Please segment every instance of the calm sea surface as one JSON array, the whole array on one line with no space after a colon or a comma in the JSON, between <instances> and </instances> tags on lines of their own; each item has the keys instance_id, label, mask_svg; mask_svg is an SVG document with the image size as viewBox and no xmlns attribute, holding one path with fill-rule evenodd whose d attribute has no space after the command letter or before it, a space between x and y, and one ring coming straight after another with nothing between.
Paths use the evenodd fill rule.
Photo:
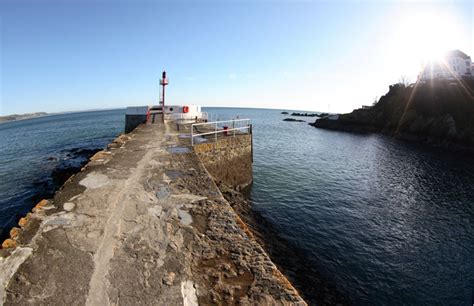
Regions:
<instances>
[{"instance_id":1,"label":"calm sea surface","mask_svg":"<svg viewBox=\"0 0 474 306\"><path fill-rule=\"evenodd\" d=\"M353 304L420 304L471 305L474 285L474 158L463 155L407 143L377 135L360 135L316 129L304 123L282 122L283 117L278 110L208 108L207 111L218 114L220 119L229 119L236 116L252 118L254 128L254 183L250 194L254 209L287 245L298 254L297 259L288 257L290 273L298 270L299 265L310 268L296 278L300 281L308 280L303 287L311 288L311 273L322 279ZM48 180L52 169L67 158L71 150L103 147L124 128L124 111L118 110L52 116L0 125L0 227L8 226L31 208L34 195L51 185ZM308 298L315 299L309 291Z\"/></svg>"}]
</instances>

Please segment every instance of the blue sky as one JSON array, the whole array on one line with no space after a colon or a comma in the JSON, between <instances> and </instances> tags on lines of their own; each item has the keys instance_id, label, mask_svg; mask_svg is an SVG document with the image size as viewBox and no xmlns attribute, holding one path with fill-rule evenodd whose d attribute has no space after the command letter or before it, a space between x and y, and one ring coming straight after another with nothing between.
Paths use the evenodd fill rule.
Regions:
<instances>
[{"instance_id":1,"label":"blue sky","mask_svg":"<svg viewBox=\"0 0 474 306\"><path fill-rule=\"evenodd\" d=\"M162 70L166 69L170 79L167 94L167 103L178 104L193 103L209 106L231 106L277 108L345 112L373 102L374 98L385 93L389 84L397 82L403 75L413 82L427 54L457 48L473 56L473 4L469 1L405 2L385 1L109 1L0 1L1 62L0 115L38 111L56 112L156 104L158 99L158 81Z\"/></svg>"}]
</instances>

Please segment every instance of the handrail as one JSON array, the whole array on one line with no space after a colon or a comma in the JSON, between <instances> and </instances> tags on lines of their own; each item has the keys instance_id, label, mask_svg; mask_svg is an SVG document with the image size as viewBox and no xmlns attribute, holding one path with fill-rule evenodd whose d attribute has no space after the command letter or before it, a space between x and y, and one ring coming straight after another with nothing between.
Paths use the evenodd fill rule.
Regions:
<instances>
[{"instance_id":1,"label":"handrail","mask_svg":"<svg viewBox=\"0 0 474 306\"><path fill-rule=\"evenodd\" d=\"M191 138L191 145L194 146L194 137L197 137L206 135L210 135L214 134L215 136L215 140L217 143L217 137L219 133L227 133L233 131L233 135L235 138L235 131L242 130L248 130L249 135L251 132L251 128L250 119L236 119L232 120L218 121L213 122L199 123L195 123L191 125ZM202 133L194 134L194 127L197 126L202 126L205 125L214 125L214 131L206 132ZM222 124L225 123L232 123L233 128L222 129L218 129L218 124ZM235 127L235 122L248 122L248 124L244 126L240 127Z\"/></svg>"},{"instance_id":2,"label":"handrail","mask_svg":"<svg viewBox=\"0 0 474 306\"><path fill-rule=\"evenodd\" d=\"M234 120L229 120L219 121L209 122L193 124L194 126L201 125L214 124L218 123L235 122L250 121L250 119L232 119Z\"/></svg>"}]
</instances>

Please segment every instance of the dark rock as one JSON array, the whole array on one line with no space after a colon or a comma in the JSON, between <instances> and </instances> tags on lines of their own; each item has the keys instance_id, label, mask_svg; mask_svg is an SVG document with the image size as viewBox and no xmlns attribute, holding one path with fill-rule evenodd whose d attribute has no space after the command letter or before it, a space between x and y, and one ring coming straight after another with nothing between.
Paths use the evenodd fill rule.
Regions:
<instances>
[{"instance_id":1,"label":"dark rock","mask_svg":"<svg viewBox=\"0 0 474 306\"><path fill-rule=\"evenodd\" d=\"M319 115L315 113L297 113L295 112L290 115L292 116L296 116L311 117L319 117Z\"/></svg>"},{"instance_id":2,"label":"dark rock","mask_svg":"<svg viewBox=\"0 0 474 306\"><path fill-rule=\"evenodd\" d=\"M53 184L55 190L59 188L73 175L80 171L81 168L88 162L89 158L97 152L101 150L101 148L88 149L84 148L74 148L64 155L65 157L59 164L56 168L52 170L51 177Z\"/></svg>"},{"instance_id":3,"label":"dark rock","mask_svg":"<svg viewBox=\"0 0 474 306\"><path fill-rule=\"evenodd\" d=\"M51 174L52 179L55 186L58 187L62 186L70 177L79 171L80 171L81 167L71 167L65 166L67 167L59 167L53 170Z\"/></svg>"},{"instance_id":4,"label":"dark rock","mask_svg":"<svg viewBox=\"0 0 474 306\"><path fill-rule=\"evenodd\" d=\"M304 122L306 121L302 120L291 118L287 118L283 119L283 121L294 122Z\"/></svg>"}]
</instances>

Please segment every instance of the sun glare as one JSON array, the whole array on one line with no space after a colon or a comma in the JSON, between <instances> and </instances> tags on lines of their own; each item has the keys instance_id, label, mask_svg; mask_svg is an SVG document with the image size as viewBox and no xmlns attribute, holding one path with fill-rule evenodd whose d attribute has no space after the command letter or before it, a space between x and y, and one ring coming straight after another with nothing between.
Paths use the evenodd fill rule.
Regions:
<instances>
[{"instance_id":1,"label":"sun glare","mask_svg":"<svg viewBox=\"0 0 474 306\"><path fill-rule=\"evenodd\" d=\"M389 56L393 69L413 79L420 71L423 66L431 61L439 61L447 51L459 48L460 43L462 43L462 34L458 25L453 17L446 13L441 11L428 10L426 11L410 11L396 16L396 23L397 25L394 29L394 34L391 38L389 45L387 56Z\"/></svg>"},{"instance_id":2,"label":"sun glare","mask_svg":"<svg viewBox=\"0 0 474 306\"><path fill-rule=\"evenodd\" d=\"M456 25L455 21L444 14L439 12L428 12L405 17L401 21L401 31L402 35L401 40L402 43L400 47L411 50L411 56L416 57L420 61L439 60L442 56L448 50L457 48L456 43L458 36L459 30Z\"/></svg>"}]
</instances>

